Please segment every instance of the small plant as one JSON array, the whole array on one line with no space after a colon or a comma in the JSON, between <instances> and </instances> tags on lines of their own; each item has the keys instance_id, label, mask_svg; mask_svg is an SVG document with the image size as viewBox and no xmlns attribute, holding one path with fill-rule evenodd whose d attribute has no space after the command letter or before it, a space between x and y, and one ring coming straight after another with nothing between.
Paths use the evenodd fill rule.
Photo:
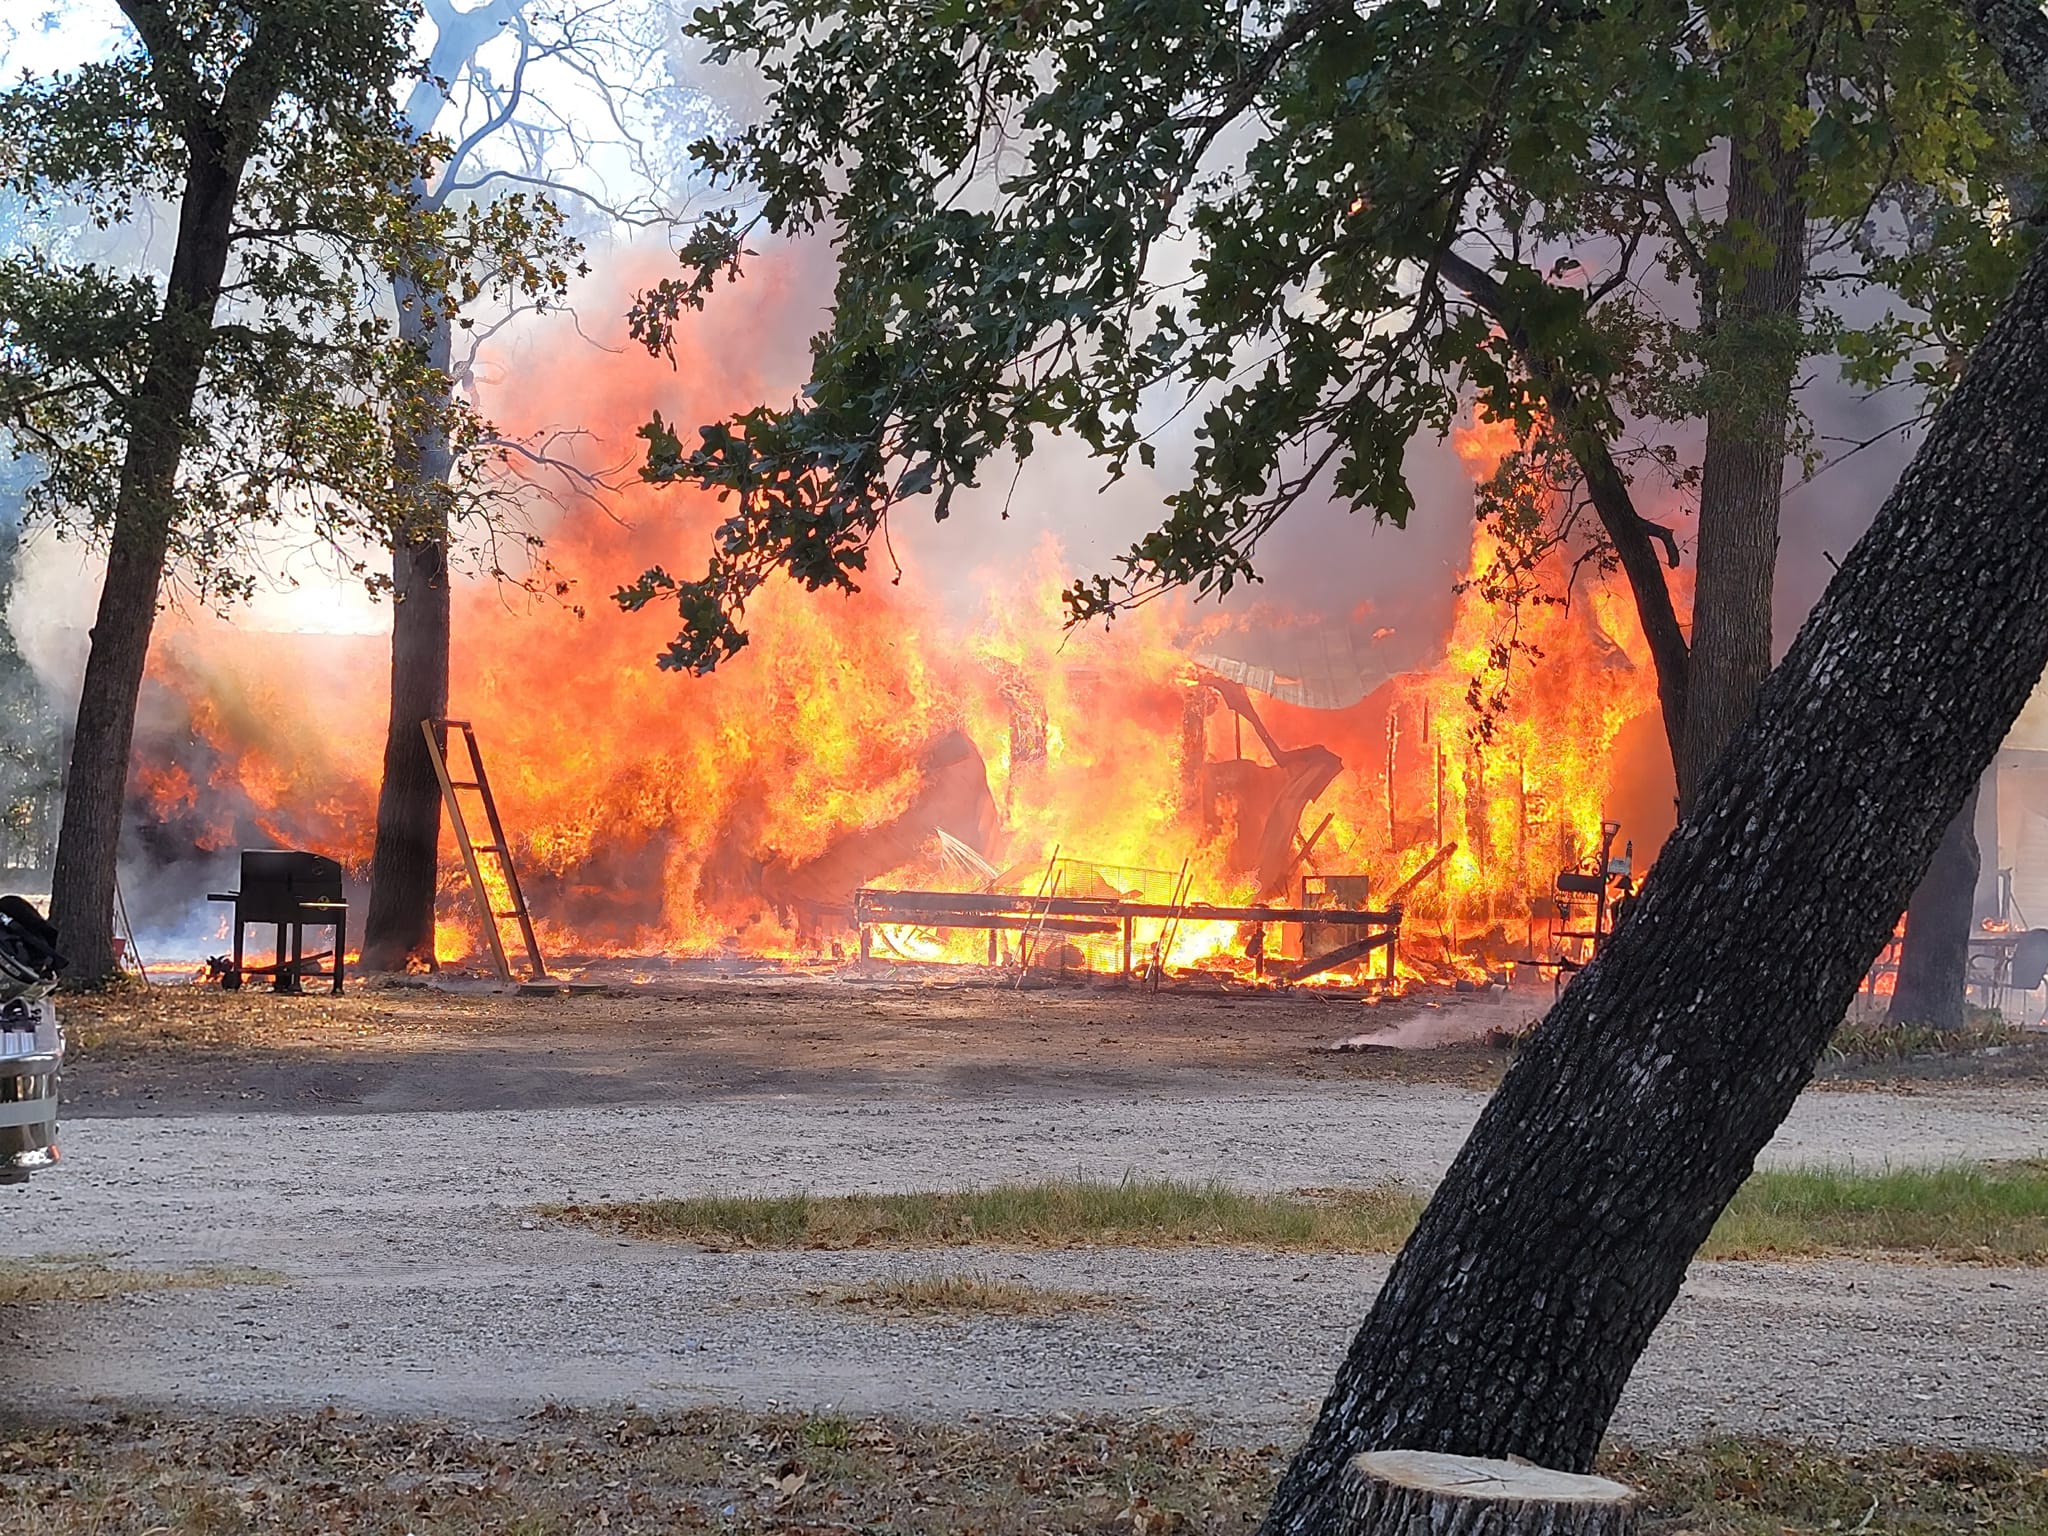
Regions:
<instances>
[{"instance_id":1,"label":"small plant","mask_svg":"<svg viewBox=\"0 0 2048 1536\"><path fill-rule=\"evenodd\" d=\"M847 1419L836 1414L803 1419L799 1426L799 1436L806 1446L816 1449L844 1449L852 1443L854 1425Z\"/></svg>"}]
</instances>

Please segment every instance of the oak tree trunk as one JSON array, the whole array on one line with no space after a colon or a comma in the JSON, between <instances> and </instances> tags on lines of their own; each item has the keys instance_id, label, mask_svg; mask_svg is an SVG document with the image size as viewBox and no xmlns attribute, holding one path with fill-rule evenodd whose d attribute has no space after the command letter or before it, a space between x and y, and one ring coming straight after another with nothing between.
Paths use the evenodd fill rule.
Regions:
<instances>
[{"instance_id":1,"label":"oak tree trunk","mask_svg":"<svg viewBox=\"0 0 2048 1536\"><path fill-rule=\"evenodd\" d=\"M440 788L425 746L420 722L446 716L448 706L452 616L448 564L453 453L445 435L433 423L444 419L451 398L446 392L422 404L421 425L398 455L397 473L417 489L416 511L405 528L393 530L393 620L389 707L361 967L370 971L394 971L434 964L434 917L442 804ZM415 82L404 110L414 132L430 135L447 104L446 84L474 66L476 54L511 22L530 0L485 0L464 10L433 6L434 39L423 77ZM392 280L402 336L445 381L450 368L452 340L446 324L429 325L425 296L404 273ZM444 166L435 187L416 181L409 193L422 207L441 207L447 196L453 166Z\"/></svg>"},{"instance_id":2,"label":"oak tree trunk","mask_svg":"<svg viewBox=\"0 0 2048 1536\"><path fill-rule=\"evenodd\" d=\"M1771 664L1773 591L1783 473L1806 270L1807 210L1799 189L1804 149L1782 147L1775 124L1767 119L1761 137L1738 137L1732 144L1724 242L1739 249L1759 240L1764 248L1755 261L1731 264L1721 275L1709 325L1714 357L1700 492L1692 632L1682 730L1672 744L1682 812L1691 808L1724 744L1747 716Z\"/></svg>"},{"instance_id":3,"label":"oak tree trunk","mask_svg":"<svg viewBox=\"0 0 2048 1536\"><path fill-rule=\"evenodd\" d=\"M1980 857L1975 828L1978 794L1974 786L1961 812L1948 824L1926 873L1915 890L1906 910L1906 927L1895 988L1886 1014L1893 1024L1929 1025L1942 1030L1961 1030L1965 1020L1965 990Z\"/></svg>"},{"instance_id":4,"label":"oak tree trunk","mask_svg":"<svg viewBox=\"0 0 2048 1536\"><path fill-rule=\"evenodd\" d=\"M1677 1293L1693 1254L1787 1113L1955 817L2048 663L2048 246L2037 254L1874 523L1850 553L1666 848L1630 919L1568 988L1518 1056L1399 1256L1267 1516L1271 1536L1334 1532L1345 1464L1364 1448L1408 1448L1525 1459L1567 1470L1587 1469L1635 1362Z\"/></svg>"},{"instance_id":5,"label":"oak tree trunk","mask_svg":"<svg viewBox=\"0 0 2048 1536\"><path fill-rule=\"evenodd\" d=\"M144 377L129 400L126 446L116 498L104 581L91 636L72 744L52 886L52 919L62 936L74 985L108 980L117 970L112 941L117 860L135 717L175 514L176 480L212 333L230 246L230 228L244 166L208 134L193 133L181 201L175 251Z\"/></svg>"},{"instance_id":6,"label":"oak tree trunk","mask_svg":"<svg viewBox=\"0 0 2048 1536\"><path fill-rule=\"evenodd\" d=\"M440 425L447 400L432 401L422 413L423 425L401 455L397 472L417 489L415 516L392 539L394 593L389 709L361 966L368 971L395 971L434 963L434 920L442 799L420 724L447 715L451 642L451 596L448 571L450 447ZM401 280L394 284L399 296L402 335L425 350L430 364L445 379L451 354L447 326L425 326L417 293Z\"/></svg>"}]
</instances>

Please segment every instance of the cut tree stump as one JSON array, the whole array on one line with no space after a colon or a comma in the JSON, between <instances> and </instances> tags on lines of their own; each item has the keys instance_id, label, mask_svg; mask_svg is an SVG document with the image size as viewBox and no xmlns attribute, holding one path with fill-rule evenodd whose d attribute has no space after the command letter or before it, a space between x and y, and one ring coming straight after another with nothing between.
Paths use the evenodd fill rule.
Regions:
<instances>
[{"instance_id":1,"label":"cut tree stump","mask_svg":"<svg viewBox=\"0 0 2048 1536\"><path fill-rule=\"evenodd\" d=\"M1362 1452L1351 1461L1344 1481L1339 1536L1634 1536L1636 1495L1630 1487L1604 1478L1555 1471L1517 1462L1408 1450Z\"/></svg>"}]
</instances>

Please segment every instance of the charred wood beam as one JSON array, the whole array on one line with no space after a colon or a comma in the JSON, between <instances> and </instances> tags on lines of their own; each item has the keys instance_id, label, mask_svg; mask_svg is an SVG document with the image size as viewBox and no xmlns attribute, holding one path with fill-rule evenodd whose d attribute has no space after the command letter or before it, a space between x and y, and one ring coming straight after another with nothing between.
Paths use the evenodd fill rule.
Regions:
<instances>
[{"instance_id":1,"label":"charred wood beam","mask_svg":"<svg viewBox=\"0 0 2048 1536\"><path fill-rule=\"evenodd\" d=\"M1297 830L1296 837L1300 845L1292 855L1286 869L1276 883L1276 893L1283 892L1296 870L1302 867L1311 857L1315 846L1334 819L1334 812L1326 814L1305 840L1301 839Z\"/></svg>"},{"instance_id":2,"label":"charred wood beam","mask_svg":"<svg viewBox=\"0 0 2048 1536\"><path fill-rule=\"evenodd\" d=\"M1397 886L1385 899L1387 906L1398 910L1406 896L1427 877L1438 869L1457 851L1458 843L1449 842L1444 844L1421 866Z\"/></svg>"},{"instance_id":3,"label":"charred wood beam","mask_svg":"<svg viewBox=\"0 0 2048 1536\"><path fill-rule=\"evenodd\" d=\"M915 927L931 929L960 929L1022 931L1082 935L1104 935L1117 933L1120 925L1115 919L1047 916L1043 917L1028 913L956 913L924 911L912 916L892 916L871 910L860 913L858 920L861 927Z\"/></svg>"},{"instance_id":4,"label":"charred wood beam","mask_svg":"<svg viewBox=\"0 0 2048 1536\"><path fill-rule=\"evenodd\" d=\"M1386 930L1369 936L1307 960L1288 973L1284 979L1293 982L1304 980L1364 958L1376 950L1391 944L1396 936L1394 930Z\"/></svg>"}]
</instances>

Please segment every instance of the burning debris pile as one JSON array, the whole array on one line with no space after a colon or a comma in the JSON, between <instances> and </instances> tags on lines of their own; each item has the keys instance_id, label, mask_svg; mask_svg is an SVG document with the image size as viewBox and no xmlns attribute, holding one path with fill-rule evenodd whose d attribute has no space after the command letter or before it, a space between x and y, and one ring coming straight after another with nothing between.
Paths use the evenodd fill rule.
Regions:
<instances>
[{"instance_id":1,"label":"burning debris pile","mask_svg":"<svg viewBox=\"0 0 2048 1536\"><path fill-rule=\"evenodd\" d=\"M1233 621L1149 605L1107 631L1065 631L1056 550L1027 577L990 580L978 620L962 625L909 574L844 602L775 588L748 610L752 645L712 677L682 679L656 670L648 621L598 601L585 612L513 603L487 584L458 591L452 704L479 729L531 906L550 957L739 955L803 960L853 953L855 892L877 887L988 897L1048 896L1180 909L1142 922L1137 948L1166 970L1281 975L1362 935L1250 921L1240 909L1274 903L1361 912L1401 904L1400 973L1443 981L1547 956L1558 872L1600 857L1602 822L1626 799L1669 819L1653 685L1626 595L1584 579L1570 601L1522 611L1516 675L1482 734L1466 695L1500 654L1498 613L1467 591L1436 666L1362 678L1342 708L1290 701L1305 690L1232 662ZM263 844L319 850L368 875L388 662L379 636L239 635L215 622L167 626L154 655L134 783L135 890L204 892L204 861ZM708 502L674 526L680 492L632 488L605 515L566 520L548 535L552 562L583 591L606 591L710 524ZM1127 928L1020 932L881 923L869 945L881 957L985 962L1037 955L1096 970L1122 970ZM479 945L446 836L440 959L463 962ZM1460 446L1481 475L1513 440L1483 428ZM1354 971L1392 958L1390 944L1354 957ZM1636 847L1651 853L1662 829L1638 822ZM177 928L162 899L137 920ZM1480 524L1472 568L1492 556Z\"/></svg>"}]
</instances>

